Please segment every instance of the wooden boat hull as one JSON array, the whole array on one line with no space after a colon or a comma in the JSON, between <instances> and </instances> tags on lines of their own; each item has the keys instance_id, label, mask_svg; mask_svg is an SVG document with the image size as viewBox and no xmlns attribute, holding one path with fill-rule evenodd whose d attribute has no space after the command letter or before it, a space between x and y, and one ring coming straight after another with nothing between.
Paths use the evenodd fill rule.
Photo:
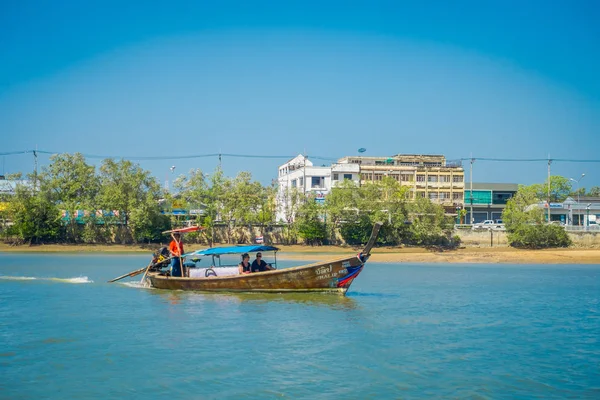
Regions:
<instances>
[{"instance_id":1,"label":"wooden boat hull","mask_svg":"<svg viewBox=\"0 0 600 400\"><path fill-rule=\"evenodd\" d=\"M216 292L320 292L345 294L356 277L360 274L369 255L360 254L353 257L349 257L284 269L242 275L201 278L175 277L162 275L155 273L148 274L148 278L152 287L160 289L205 291Z\"/></svg>"}]
</instances>

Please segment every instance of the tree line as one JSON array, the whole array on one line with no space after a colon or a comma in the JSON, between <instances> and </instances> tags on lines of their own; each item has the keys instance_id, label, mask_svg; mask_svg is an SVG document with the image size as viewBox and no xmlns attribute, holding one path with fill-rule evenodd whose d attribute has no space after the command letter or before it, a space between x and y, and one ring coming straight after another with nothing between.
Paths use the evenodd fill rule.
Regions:
<instances>
[{"instance_id":1,"label":"tree line","mask_svg":"<svg viewBox=\"0 0 600 400\"><path fill-rule=\"evenodd\" d=\"M250 172L240 172L236 177L227 177L218 166L210 175L196 168L174 180L172 192L165 190L150 173L131 161L104 159L98 167L88 164L80 153L54 155L40 173L28 175L29 185L17 185L15 194L1 199L7 206L0 211L0 218L11 222L3 227L5 238L22 243L142 243L163 242L169 239L162 232L183 225L183 218L169 212L174 206L197 210L195 222L206 228L202 233L188 236L190 240L212 244L215 240L214 227L226 229L229 242L237 228L249 226L260 226L268 229L278 223L275 219L277 203L284 205L287 223L283 225L285 234L282 239L286 243L359 245L367 241L371 228L376 221L384 222L377 243L392 246L403 244L454 247L461 241L454 233L454 218L445 214L443 207L425 198L409 199L409 189L389 176L380 181L359 185L349 180L342 181L321 201L292 188L278 198L276 185L265 185L253 180ZM531 210L526 207L534 202L547 199L547 186L542 184L519 188L515 197L508 202L504 215L509 237L515 245L532 246L522 238L537 234L535 241L564 246L565 240L555 240L538 230L559 228L530 228L537 225L543 226L543 210ZM575 195L567 178L551 177L551 201L562 201L568 195Z\"/></svg>"}]
</instances>

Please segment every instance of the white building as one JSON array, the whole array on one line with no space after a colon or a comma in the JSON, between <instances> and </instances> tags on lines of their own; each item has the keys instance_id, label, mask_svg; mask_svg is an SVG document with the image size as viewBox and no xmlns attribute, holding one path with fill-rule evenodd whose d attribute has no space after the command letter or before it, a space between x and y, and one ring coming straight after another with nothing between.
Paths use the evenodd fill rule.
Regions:
<instances>
[{"instance_id":1,"label":"white building","mask_svg":"<svg viewBox=\"0 0 600 400\"><path fill-rule=\"evenodd\" d=\"M464 171L460 163L448 163L443 155L428 155L398 154L391 157L374 157L352 156L342 158L330 166L314 166L309 159L300 154L279 167L276 221L281 222L292 222L294 217L293 212L298 201L298 195L314 194L318 201L324 201L324 198L339 181L352 180L358 185L381 181L387 175L409 189L409 199L426 198L444 207L447 213L456 213L457 208L463 206L464 192Z\"/></svg>"},{"instance_id":2,"label":"white building","mask_svg":"<svg viewBox=\"0 0 600 400\"><path fill-rule=\"evenodd\" d=\"M297 200L295 196L300 195L314 195L317 201L324 201L325 197L336 183L345 179L349 179L359 183L359 165L344 163L327 166L314 166L307 156L299 155L278 167L278 186L276 220L279 222L289 222L293 221L294 215L294 206Z\"/></svg>"},{"instance_id":3,"label":"white building","mask_svg":"<svg viewBox=\"0 0 600 400\"><path fill-rule=\"evenodd\" d=\"M27 180L11 180L5 179L4 175L0 175L0 194L15 195L17 186L21 185L30 188L33 186L31 181Z\"/></svg>"}]
</instances>

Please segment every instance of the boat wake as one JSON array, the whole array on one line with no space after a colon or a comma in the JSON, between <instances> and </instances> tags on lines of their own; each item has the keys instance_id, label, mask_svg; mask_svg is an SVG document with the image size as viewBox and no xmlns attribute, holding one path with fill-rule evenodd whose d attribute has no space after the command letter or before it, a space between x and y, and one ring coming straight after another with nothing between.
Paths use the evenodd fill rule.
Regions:
<instances>
[{"instance_id":1,"label":"boat wake","mask_svg":"<svg viewBox=\"0 0 600 400\"><path fill-rule=\"evenodd\" d=\"M93 283L93 280L88 279L88 277L84 276L77 277L71 278L62 278L50 277L46 278L38 277L16 276L0 276L0 280L28 281L35 281L33 280L42 281L49 281L66 283L77 284L82 284Z\"/></svg>"},{"instance_id":2,"label":"boat wake","mask_svg":"<svg viewBox=\"0 0 600 400\"><path fill-rule=\"evenodd\" d=\"M147 282L141 283L143 282L137 281L129 281L125 282L119 282L121 285L134 288L147 289L151 288Z\"/></svg>"}]
</instances>

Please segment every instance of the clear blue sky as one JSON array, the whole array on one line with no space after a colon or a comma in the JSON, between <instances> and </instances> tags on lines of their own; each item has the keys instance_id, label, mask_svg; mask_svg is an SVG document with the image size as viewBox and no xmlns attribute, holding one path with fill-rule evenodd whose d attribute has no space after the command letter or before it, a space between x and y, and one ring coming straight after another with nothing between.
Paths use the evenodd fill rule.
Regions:
<instances>
[{"instance_id":1,"label":"clear blue sky","mask_svg":"<svg viewBox=\"0 0 600 400\"><path fill-rule=\"evenodd\" d=\"M600 3L595 1L335 1L84 1L48 1L4 0L0 5L0 111L1 153L31 149L115 156L148 156L223 153L258 155L294 155L300 153L334 159L355 153L360 146L368 149L365 155L382 156L403 153L444 154L449 160L466 157L532 158L600 159ZM546 179L546 163L505 163L476 161L473 181L535 183ZM247 169L264 184L275 178L280 159L250 159L223 157L223 167L228 176ZM210 173L218 162L217 157L139 162L163 182L173 164L178 174L197 166ZM575 178L586 172L582 186L600 185L600 163L554 163L552 173ZM32 155L2 156L2 172L32 171ZM40 156L40 164L48 163L48 156Z\"/></svg>"}]
</instances>

